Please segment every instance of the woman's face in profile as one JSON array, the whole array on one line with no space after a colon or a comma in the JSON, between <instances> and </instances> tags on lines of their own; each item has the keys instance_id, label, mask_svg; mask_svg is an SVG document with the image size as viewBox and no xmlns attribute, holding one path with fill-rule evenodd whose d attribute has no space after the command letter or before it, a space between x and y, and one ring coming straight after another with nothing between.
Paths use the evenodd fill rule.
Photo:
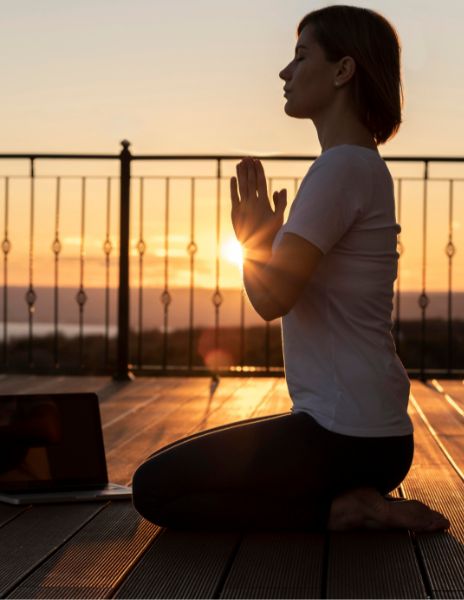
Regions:
<instances>
[{"instance_id":1,"label":"woman's face in profile","mask_svg":"<svg viewBox=\"0 0 464 600\"><path fill-rule=\"evenodd\" d=\"M313 118L322 112L330 103L334 96L336 89L334 82L336 78L336 64L326 60L323 49L314 39L312 26L308 24L303 29L296 43L294 59L278 74L285 82L285 95L287 99L284 109L288 115L298 118Z\"/></svg>"}]
</instances>

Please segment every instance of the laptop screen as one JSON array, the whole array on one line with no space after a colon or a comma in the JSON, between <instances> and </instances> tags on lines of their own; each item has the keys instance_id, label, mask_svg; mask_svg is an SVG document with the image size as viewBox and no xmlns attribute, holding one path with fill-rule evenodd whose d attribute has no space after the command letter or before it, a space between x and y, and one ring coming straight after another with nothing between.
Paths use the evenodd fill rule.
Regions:
<instances>
[{"instance_id":1,"label":"laptop screen","mask_svg":"<svg viewBox=\"0 0 464 600\"><path fill-rule=\"evenodd\" d=\"M104 485L108 482L97 394L84 393L68 394L8 395L0 397L0 491L11 492L66 489Z\"/></svg>"}]
</instances>

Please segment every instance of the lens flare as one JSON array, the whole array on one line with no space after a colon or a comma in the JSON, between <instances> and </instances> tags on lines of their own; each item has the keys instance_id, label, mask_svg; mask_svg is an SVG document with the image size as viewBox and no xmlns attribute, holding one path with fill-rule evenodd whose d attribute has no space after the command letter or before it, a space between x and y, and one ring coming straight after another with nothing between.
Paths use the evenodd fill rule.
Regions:
<instances>
[{"instance_id":1,"label":"lens flare","mask_svg":"<svg viewBox=\"0 0 464 600\"><path fill-rule=\"evenodd\" d=\"M238 241L234 238L230 237L223 243L221 249L221 253L224 259L237 266L242 269L243 259L243 254L242 247Z\"/></svg>"}]
</instances>

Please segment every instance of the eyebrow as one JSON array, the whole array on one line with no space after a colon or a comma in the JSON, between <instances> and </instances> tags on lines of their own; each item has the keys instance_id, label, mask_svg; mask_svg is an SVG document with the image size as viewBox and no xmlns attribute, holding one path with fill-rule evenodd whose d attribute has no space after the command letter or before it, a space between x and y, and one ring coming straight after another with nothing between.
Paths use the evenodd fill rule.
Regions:
<instances>
[{"instance_id":1,"label":"eyebrow","mask_svg":"<svg viewBox=\"0 0 464 600\"><path fill-rule=\"evenodd\" d=\"M297 45L295 49L295 53L298 49L307 49L306 46L302 45Z\"/></svg>"}]
</instances>

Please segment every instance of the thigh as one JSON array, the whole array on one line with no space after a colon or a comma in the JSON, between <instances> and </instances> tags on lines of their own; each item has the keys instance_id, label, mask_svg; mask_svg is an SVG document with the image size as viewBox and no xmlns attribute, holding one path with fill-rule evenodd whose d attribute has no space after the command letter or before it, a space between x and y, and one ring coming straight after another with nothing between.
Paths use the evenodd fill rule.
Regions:
<instances>
[{"instance_id":1,"label":"thigh","mask_svg":"<svg viewBox=\"0 0 464 600\"><path fill-rule=\"evenodd\" d=\"M329 455L324 446L326 442L323 429L307 415L287 413L282 415L259 418L250 422L240 422L186 438L166 449L162 449L146 461L136 472L133 483L140 490L141 486L148 493L164 494L171 497L195 491L242 491L288 495L326 488L326 483L330 470L325 458Z\"/></svg>"},{"instance_id":2,"label":"thigh","mask_svg":"<svg viewBox=\"0 0 464 600\"><path fill-rule=\"evenodd\" d=\"M344 489L360 486L371 486L377 488L383 495L393 490L402 482L410 468L413 459L414 447L413 436L377 437L358 437L333 434L336 438L333 445L334 453L333 460L334 466L334 491L338 492Z\"/></svg>"},{"instance_id":3,"label":"thigh","mask_svg":"<svg viewBox=\"0 0 464 600\"><path fill-rule=\"evenodd\" d=\"M261 417L256 417L238 421L200 431L177 440L160 448L150 455L148 456L146 460L165 452L175 447L199 437L235 427L240 427L246 424L270 420L285 416L292 414L289 412Z\"/></svg>"}]
</instances>

